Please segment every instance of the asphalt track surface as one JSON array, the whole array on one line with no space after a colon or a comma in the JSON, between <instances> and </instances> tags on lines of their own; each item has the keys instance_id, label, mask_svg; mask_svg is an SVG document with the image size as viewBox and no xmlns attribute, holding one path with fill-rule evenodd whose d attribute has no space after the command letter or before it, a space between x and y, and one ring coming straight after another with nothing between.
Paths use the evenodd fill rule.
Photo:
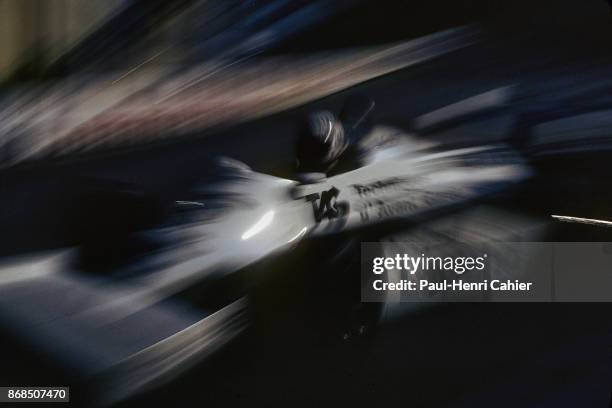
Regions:
<instances>
[{"instance_id":1,"label":"asphalt track surface","mask_svg":"<svg viewBox=\"0 0 612 408\"><path fill-rule=\"evenodd\" d=\"M612 377L611 345L612 341L611 304L449 304L425 311L384 327L364 340L346 341L330 336L318 336L320 328L307 322L328 312L325 302L310 301L308 311L292 314L281 302L293 299L301 289L299 278L277 281L277 298L264 302L269 309L255 319L257 323L246 335L219 354L159 390L126 402L126 406L150 402L181 405L191 403L205 406L336 405L446 407L590 407L609 406ZM346 91L313 104L195 140L77 162L8 171L2 177L3 250L7 255L73 243L71 232L65 228L74 208L74 186L99 178L110 178L137 184L168 199L180 198L181 192L206 172L210 158L222 153L245 161L257 170L285 174L290 171L296 118L314 107L338 108L345 96ZM564 93L612 79L608 43L612 35L612 21L606 13L594 15L589 23L572 24L551 30L558 21L537 29L528 22L512 31L521 35L508 36L508 28L489 28L485 42L432 61L361 85L357 90L372 95L377 101L378 119L407 127L415 117L476 94L517 83L531 95L526 102L546 104L563 97ZM574 185L562 182L562 187L535 185L528 198L513 204L539 213ZM549 171L560 177L573 174L577 186L589 178L607 179L607 170L595 160L590 166L583 163L582 178L567 163L547 164ZM493 121L467 128L476 135L484 129L501 129L502 122ZM27 367L37 365L35 355L25 356L19 365L27 378ZM575 208L585 208L591 198L577 199ZM3 348L26 353L19 345L9 343ZM433 136L448 140L448 132Z\"/></svg>"}]
</instances>

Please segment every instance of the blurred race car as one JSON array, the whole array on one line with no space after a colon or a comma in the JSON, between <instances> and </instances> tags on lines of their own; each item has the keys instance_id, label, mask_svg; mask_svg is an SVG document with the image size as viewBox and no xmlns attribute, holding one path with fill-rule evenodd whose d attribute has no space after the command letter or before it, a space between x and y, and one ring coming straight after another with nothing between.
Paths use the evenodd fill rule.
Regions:
<instances>
[{"instance_id":1,"label":"blurred race car","mask_svg":"<svg viewBox=\"0 0 612 408\"><path fill-rule=\"evenodd\" d=\"M132 209L88 227L81 246L25 259L6 261L0 270L0 323L18 338L53 358L92 393L84 396L85 403L95 395L96 402L113 403L157 385L200 361L239 335L253 319L253 310L277 295L267 285L274 274L285 277L334 270L338 279L354 280L359 289L359 244L453 213L477 201L522 183L532 172L518 151L503 143L446 150L389 128L363 126L373 103L365 99L346 109L341 118L345 140L325 138L327 133L339 132L339 124L327 114L317 116L305 143L298 143L298 172L293 180L260 173L233 159L220 158L214 177L192 189L183 199L174 202L172 212L154 227L117 228L116 224L143 213L138 203L151 200L122 188L120 194ZM346 326L338 329L345 339L380 319L380 306L361 307L353 289L344 294L335 293L330 296L347 307Z\"/></svg>"}]
</instances>

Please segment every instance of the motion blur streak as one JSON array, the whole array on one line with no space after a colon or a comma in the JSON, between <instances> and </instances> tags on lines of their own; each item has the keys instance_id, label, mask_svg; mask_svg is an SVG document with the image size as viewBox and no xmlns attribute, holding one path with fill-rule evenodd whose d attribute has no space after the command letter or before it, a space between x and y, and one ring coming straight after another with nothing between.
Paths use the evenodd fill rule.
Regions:
<instances>
[{"instance_id":1,"label":"motion blur streak","mask_svg":"<svg viewBox=\"0 0 612 408\"><path fill-rule=\"evenodd\" d=\"M133 146L157 140L192 135L212 127L244 121L290 108L384 74L431 59L470 44L475 38L474 29L460 28L393 45L366 49L354 49L323 54L293 57L261 57L236 64L229 64L210 73L208 65L196 65L164 75L165 68L154 68L135 76L127 83L103 75L94 79L78 77L65 83L60 82L43 86L20 97L24 102L18 105L10 104L0 111L0 141L4 158L0 165L5 167L29 160L53 159L59 156L73 156L112 148Z\"/></svg>"},{"instance_id":2,"label":"motion blur streak","mask_svg":"<svg viewBox=\"0 0 612 408\"><path fill-rule=\"evenodd\" d=\"M360 302L361 242L383 242L380 257L467 244L478 255L483 243L500 246L500 256L490 262L504 278L515 279L517 263L530 263L530 255L503 254L504 242L611 241L612 135L612 18L606 1L454 0L443 1L343 0L0 0L0 368L0 385L69 385L76 406L150 403L185 406L287 406L324 403L381 406L523 406L560 406L569 401L583 407L609 393L609 382L600 390L597 380L609 361L609 307L563 309L537 305L421 305L402 301L400 293L388 293L381 303ZM402 279L398 271L388 271L390 282ZM407 384L419 393L396 392Z\"/></svg>"},{"instance_id":3,"label":"motion blur streak","mask_svg":"<svg viewBox=\"0 0 612 408\"><path fill-rule=\"evenodd\" d=\"M269 211L263 215L254 225L242 234L241 239L246 240L261 232L271 224L274 217L274 211Z\"/></svg>"},{"instance_id":4,"label":"motion blur streak","mask_svg":"<svg viewBox=\"0 0 612 408\"><path fill-rule=\"evenodd\" d=\"M612 227L612 222L603 220L584 218L567 216L553 215L551 217L558 220L566 222L573 222L587 224L598 225L608 227Z\"/></svg>"}]
</instances>

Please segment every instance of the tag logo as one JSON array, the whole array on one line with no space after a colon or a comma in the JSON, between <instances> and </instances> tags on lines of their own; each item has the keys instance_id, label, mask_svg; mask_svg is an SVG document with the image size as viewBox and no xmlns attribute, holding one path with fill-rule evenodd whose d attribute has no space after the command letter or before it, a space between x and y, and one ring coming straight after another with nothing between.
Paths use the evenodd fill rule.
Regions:
<instances>
[{"instance_id":1,"label":"tag logo","mask_svg":"<svg viewBox=\"0 0 612 408\"><path fill-rule=\"evenodd\" d=\"M340 190L332 186L331 189L318 193L311 194L305 197L307 201L312 202L313 210L316 222L320 222L325 218L330 220L347 216L349 209L349 203L345 201L338 201L337 199L340 193Z\"/></svg>"}]
</instances>

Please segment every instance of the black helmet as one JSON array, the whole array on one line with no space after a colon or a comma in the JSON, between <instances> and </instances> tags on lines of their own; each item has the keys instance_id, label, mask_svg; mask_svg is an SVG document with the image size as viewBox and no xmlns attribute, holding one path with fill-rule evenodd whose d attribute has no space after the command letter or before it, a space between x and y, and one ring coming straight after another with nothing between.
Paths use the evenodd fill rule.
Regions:
<instances>
[{"instance_id":1,"label":"black helmet","mask_svg":"<svg viewBox=\"0 0 612 408\"><path fill-rule=\"evenodd\" d=\"M318 111L309 115L301 124L298 135L297 151L298 169L303 172L325 172L334 165L347 146L343 127L339 120L330 111Z\"/></svg>"}]
</instances>

